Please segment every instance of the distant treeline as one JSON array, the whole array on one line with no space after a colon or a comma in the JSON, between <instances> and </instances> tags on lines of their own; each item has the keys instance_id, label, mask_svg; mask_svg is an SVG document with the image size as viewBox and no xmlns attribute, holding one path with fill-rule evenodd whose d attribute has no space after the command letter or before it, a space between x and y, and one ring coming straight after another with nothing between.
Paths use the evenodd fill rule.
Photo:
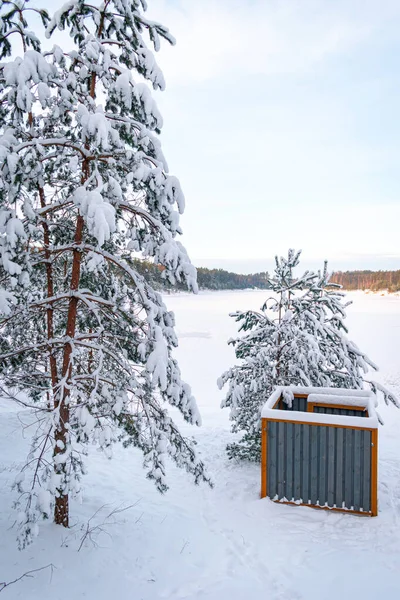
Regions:
<instances>
[{"instance_id":1,"label":"distant treeline","mask_svg":"<svg viewBox=\"0 0 400 600\"><path fill-rule=\"evenodd\" d=\"M217 290L223 290L246 289L250 288L267 289L268 272L263 272L247 275L239 274L220 269L209 269L201 267L197 269L197 280L200 289ZM365 271L356 271L336 272L332 274L330 281L341 285L344 290L370 290L374 291L385 290L392 292L400 291L400 270L394 271ZM172 285L162 277L163 267L150 262L134 258L133 262L137 271L145 277L155 288L161 290L176 289L185 290L186 286L182 284Z\"/></svg>"},{"instance_id":2,"label":"distant treeline","mask_svg":"<svg viewBox=\"0 0 400 600\"><path fill-rule=\"evenodd\" d=\"M244 275L226 271L222 269L209 269L201 267L197 269L197 280L200 289L219 290L224 290L254 288L265 289L267 286L268 273L264 272L248 275ZM150 262L134 258L133 262L137 271L157 289L161 290L170 289L186 289L186 285L180 284L173 286L162 277L163 268Z\"/></svg>"},{"instance_id":3,"label":"distant treeline","mask_svg":"<svg viewBox=\"0 0 400 600\"><path fill-rule=\"evenodd\" d=\"M348 290L370 290L374 291L385 290L392 292L400 291L400 270L392 271L374 271L365 270L361 271L356 271L336 272L332 274L330 281L342 285L343 289Z\"/></svg>"},{"instance_id":4,"label":"distant treeline","mask_svg":"<svg viewBox=\"0 0 400 600\"><path fill-rule=\"evenodd\" d=\"M262 272L254 274L244 275L226 271L222 269L209 269L201 267L197 269L197 279L200 289L211 289L220 290L253 288L266 289L267 287L267 281L269 276L268 272Z\"/></svg>"}]
</instances>

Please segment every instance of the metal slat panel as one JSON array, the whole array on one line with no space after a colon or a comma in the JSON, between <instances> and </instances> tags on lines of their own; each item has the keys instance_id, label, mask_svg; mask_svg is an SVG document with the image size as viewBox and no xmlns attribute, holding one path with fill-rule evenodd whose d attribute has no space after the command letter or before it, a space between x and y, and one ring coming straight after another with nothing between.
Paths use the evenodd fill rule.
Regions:
<instances>
[{"instance_id":1,"label":"metal slat panel","mask_svg":"<svg viewBox=\"0 0 400 600\"><path fill-rule=\"evenodd\" d=\"M364 450L365 438L364 433L366 432L361 431L360 442L360 506L361 510L364 510L364 455Z\"/></svg>"},{"instance_id":2,"label":"metal slat panel","mask_svg":"<svg viewBox=\"0 0 400 600\"><path fill-rule=\"evenodd\" d=\"M294 466L293 455L293 425L294 424L290 423L285 424L286 436L286 444L285 448L286 452L286 465L285 488L285 496L287 500L291 501L294 497L293 484L293 470Z\"/></svg>"},{"instance_id":3,"label":"metal slat panel","mask_svg":"<svg viewBox=\"0 0 400 600\"><path fill-rule=\"evenodd\" d=\"M344 429L344 463L345 461L344 470L344 494L345 508L352 509L353 493L353 468L354 470L353 461L353 454L352 450L353 442L353 436L354 430L350 429Z\"/></svg>"},{"instance_id":4,"label":"metal slat panel","mask_svg":"<svg viewBox=\"0 0 400 600\"><path fill-rule=\"evenodd\" d=\"M342 409L334 408L327 406L314 406L314 412L316 413L327 414L347 416L355 416L359 417L359 416L363 417L367 416L367 411L364 411L345 408Z\"/></svg>"},{"instance_id":5,"label":"metal slat panel","mask_svg":"<svg viewBox=\"0 0 400 600\"><path fill-rule=\"evenodd\" d=\"M310 445L310 431L311 427L308 425L302 425L302 468L302 485L301 496L306 504L310 499L310 455L309 451Z\"/></svg>"},{"instance_id":6,"label":"metal slat panel","mask_svg":"<svg viewBox=\"0 0 400 600\"><path fill-rule=\"evenodd\" d=\"M283 498L285 491L286 464L285 437L285 422L277 422L277 436L278 440L277 457L277 493L279 498Z\"/></svg>"},{"instance_id":7,"label":"metal slat panel","mask_svg":"<svg viewBox=\"0 0 400 600\"><path fill-rule=\"evenodd\" d=\"M318 442L318 501L321 506L325 505L327 501L327 493L326 486L327 480L326 476L327 466L327 427L313 427L317 430Z\"/></svg>"},{"instance_id":8,"label":"metal slat panel","mask_svg":"<svg viewBox=\"0 0 400 600\"><path fill-rule=\"evenodd\" d=\"M311 482L310 491L310 498L311 504L316 504L318 499L318 477L319 473L318 469L319 457L319 443L318 445L319 437L319 426L309 426L311 431L310 432L310 478Z\"/></svg>"},{"instance_id":9,"label":"metal slat panel","mask_svg":"<svg viewBox=\"0 0 400 600\"><path fill-rule=\"evenodd\" d=\"M329 427L327 429L327 500L328 506L333 507L335 502L335 481L336 459L335 434L337 428Z\"/></svg>"},{"instance_id":10,"label":"metal slat panel","mask_svg":"<svg viewBox=\"0 0 400 600\"><path fill-rule=\"evenodd\" d=\"M371 508L370 488L371 484L371 432L366 430L293 423L268 421L268 446L267 450L268 472L268 497L291 500L312 504L369 512Z\"/></svg>"},{"instance_id":11,"label":"metal slat panel","mask_svg":"<svg viewBox=\"0 0 400 600\"><path fill-rule=\"evenodd\" d=\"M307 412L307 398L300 398L298 399L299 403L299 407L298 410L302 412Z\"/></svg>"},{"instance_id":12,"label":"metal slat panel","mask_svg":"<svg viewBox=\"0 0 400 600\"><path fill-rule=\"evenodd\" d=\"M336 467L335 504L337 508L342 508L344 499L343 496L343 435L344 429L336 428L336 450L335 454L336 462Z\"/></svg>"},{"instance_id":13,"label":"metal slat panel","mask_svg":"<svg viewBox=\"0 0 400 600\"><path fill-rule=\"evenodd\" d=\"M284 410L294 411L307 412L307 398L302 398L294 397L292 401L292 405L290 406L283 401L280 402L279 408L281 408Z\"/></svg>"},{"instance_id":14,"label":"metal slat panel","mask_svg":"<svg viewBox=\"0 0 400 600\"><path fill-rule=\"evenodd\" d=\"M302 432L303 424L294 424L294 458L293 481L293 492L295 500L302 500L302 484L301 486L302 480L303 465L302 456Z\"/></svg>"},{"instance_id":15,"label":"metal slat panel","mask_svg":"<svg viewBox=\"0 0 400 600\"><path fill-rule=\"evenodd\" d=\"M370 493L371 489L371 446L372 440L370 431L363 431L363 437L364 441L363 448L363 475L364 473L363 482L363 510L367 511L371 511L371 497Z\"/></svg>"},{"instance_id":16,"label":"metal slat panel","mask_svg":"<svg viewBox=\"0 0 400 600\"><path fill-rule=\"evenodd\" d=\"M293 411L297 411L298 409L298 400L297 398L293 398L292 403L292 405L290 406L284 402L283 403L285 407L285 410Z\"/></svg>"},{"instance_id":17,"label":"metal slat panel","mask_svg":"<svg viewBox=\"0 0 400 600\"><path fill-rule=\"evenodd\" d=\"M362 431L358 430L354 430L354 443L353 447L354 457L354 473L353 496L354 500L353 502L354 510L360 511L361 507L361 490L362 486L361 477L361 437Z\"/></svg>"}]
</instances>

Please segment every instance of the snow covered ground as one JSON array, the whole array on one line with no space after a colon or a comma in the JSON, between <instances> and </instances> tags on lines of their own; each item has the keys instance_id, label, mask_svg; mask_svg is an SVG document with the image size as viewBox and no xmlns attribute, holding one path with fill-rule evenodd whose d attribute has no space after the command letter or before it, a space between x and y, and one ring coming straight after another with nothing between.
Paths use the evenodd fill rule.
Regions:
<instances>
[{"instance_id":1,"label":"snow covered ground","mask_svg":"<svg viewBox=\"0 0 400 600\"><path fill-rule=\"evenodd\" d=\"M20 419L26 421L27 415L4 403L0 404L0 581L11 581L29 570L53 563L55 570L46 569L7 588L2 592L4 599L48 600L126 598L134 600L176 599L211 600L313 600L397 598L400 594L400 411L382 406L380 412L386 423L380 430L379 485L379 517L374 519L274 504L267 499L259 500L260 479L258 466L235 463L226 459L225 446L230 439L228 412L218 407L222 396L216 386L216 379L234 360L233 351L225 342L236 333L235 322L226 315L235 309L259 308L265 296L263 291L166 296L166 303L175 311L180 344L177 354L184 377L193 387L203 418L203 427L198 430L184 425L185 432L197 437L199 450L207 461L216 483L215 489L194 486L187 475L171 466L169 473L170 491L162 497L143 476L140 453L116 448L113 462L96 452L90 459L84 504L71 503L72 528L68 531L45 522L34 545L21 553L16 548L10 485L26 452L27 442L21 435ZM400 394L400 297L351 293L354 305L347 311L351 337L382 368L377 378ZM93 544L87 538L78 552L87 522L92 516ZM134 505L107 520L106 515L114 509ZM29 428L23 436L29 438Z\"/></svg>"}]
</instances>

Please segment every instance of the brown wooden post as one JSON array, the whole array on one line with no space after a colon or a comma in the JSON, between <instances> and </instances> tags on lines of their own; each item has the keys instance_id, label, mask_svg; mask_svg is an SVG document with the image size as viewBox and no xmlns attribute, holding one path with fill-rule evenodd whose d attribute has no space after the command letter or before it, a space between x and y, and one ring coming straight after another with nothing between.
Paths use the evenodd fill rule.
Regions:
<instances>
[{"instance_id":1,"label":"brown wooden post","mask_svg":"<svg viewBox=\"0 0 400 600\"><path fill-rule=\"evenodd\" d=\"M266 418L262 418L261 421L261 493L260 495L262 499L267 496L267 427L268 423Z\"/></svg>"},{"instance_id":2,"label":"brown wooden post","mask_svg":"<svg viewBox=\"0 0 400 600\"><path fill-rule=\"evenodd\" d=\"M373 429L371 437L371 512L372 516L378 516L378 429Z\"/></svg>"}]
</instances>

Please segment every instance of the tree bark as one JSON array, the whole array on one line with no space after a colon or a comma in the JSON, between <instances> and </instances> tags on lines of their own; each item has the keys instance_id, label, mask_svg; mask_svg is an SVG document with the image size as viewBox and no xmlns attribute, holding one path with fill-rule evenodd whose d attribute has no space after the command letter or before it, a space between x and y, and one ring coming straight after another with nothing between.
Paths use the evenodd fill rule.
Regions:
<instances>
[{"instance_id":1,"label":"tree bark","mask_svg":"<svg viewBox=\"0 0 400 600\"><path fill-rule=\"evenodd\" d=\"M69 404L69 398L70 392L69 387L64 385L62 390L60 390L61 397L55 399L55 409L59 411L59 421L60 425L55 434L55 441L56 441L54 453L55 458L64 452L67 444L69 417L70 417ZM69 522L69 503L68 494L60 487L59 494L56 498L54 514L54 522L68 528ZM68 310L66 333L66 337L72 340L75 336L78 301L77 297L71 297ZM79 250L74 248L73 253L72 270L70 288L71 291L75 291L79 288L81 260L82 255ZM67 383L72 373L72 366L70 361L72 350L72 345L68 342L65 347L64 351L62 369L62 379ZM84 220L82 216L78 214L75 236L74 240L76 244L81 243L82 239ZM56 461L55 469L57 474L65 474L65 463Z\"/></svg>"},{"instance_id":2,"label":"tree bark","mask_svg":"<svg viewBox=\"0 0 400 600\"><path fill-rule=\"evenodd\" d=\"M65 475L66 466L59 455L65 452L67 445L69 432L68 431L70 414L69 405L70 388L67 384L72 376L72 366L71 362L72 346L68 341L64 348L62 371L62 380L64 384L55 399L54 408L59 410L59 427L55 434L55 448L54 453L56 474ZM54 513L54 523L69 527L69 496L61 486L56 499ZM78 298L71 296L68 309L66 332L66 337L73 340L75 336L78 302ZM73 254L70 290L75 291L79 288L81 269L82 252L74 247ZM78 214L74 239L76 245L80 244L83 238L84 220L82 216ZM85 158L82 165L82 175L81 182L82 186L88 180L90 172L89 160ZM105 1L97 32L97 37L101 36L104 26L105 12L110 0ZM95 99L96 85L96 73L92 72L89 94ZM86 149L89 150L89 144L85 144Z\"/></svg>"}]
</instances>

